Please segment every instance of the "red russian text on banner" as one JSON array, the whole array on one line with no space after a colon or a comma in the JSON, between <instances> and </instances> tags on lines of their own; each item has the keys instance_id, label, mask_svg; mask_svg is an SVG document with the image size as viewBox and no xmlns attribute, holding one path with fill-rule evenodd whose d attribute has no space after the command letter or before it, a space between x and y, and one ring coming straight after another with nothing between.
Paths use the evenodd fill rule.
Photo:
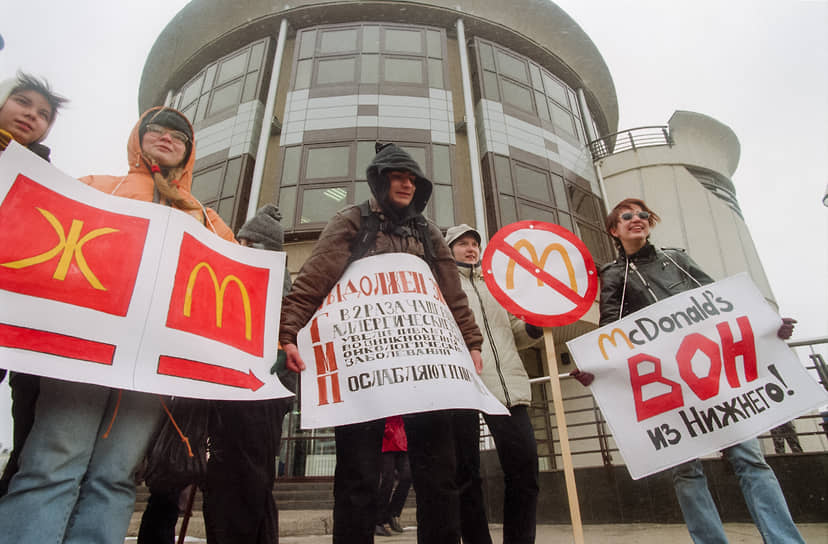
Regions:
<instances>
[{"instance_id":1,"label":"red russian text on banner","mask_svg":"<svg viewBox=\"0 0 828 544\"><path fill-rule=\"evenodd\" d=\"M0 235L0 288L8 291L62 302L124 317L128 310L141 260L149 223L147 219L114 213L81 203L57 193L21 174L15 180L0 208L0 221L3 225Z\"/></svg>"},{"instance_id":2,"label":"red russian text on banner","mask_svg":"<svg viewBox=\"0 0 828 544\"><path fill-rule=\"evenodd\" d=\"M512 314L531 324L545 327L566 325L577 320L587 312L594 302L598 286L597 274L593 259L584 243L568 230L556 224L533 221L522 221L505 226L494 235L487 245L482 261L484 278L493 296Z\"/></svg>"},{"instance_id":3,"label":"red russian text on banner","mask_svg":"<svg viewBox=\"0 0 828 544\"><path fill-rule=\"evenodd\" d=\"M218 253L198 241L191 235L184 233L180 249L174 284L169 306L166 325L171 328L188 332L230 345L256 356L262 356L264 348L264 332L269 270L241 263Z\"/></svg>"}]
</instances>

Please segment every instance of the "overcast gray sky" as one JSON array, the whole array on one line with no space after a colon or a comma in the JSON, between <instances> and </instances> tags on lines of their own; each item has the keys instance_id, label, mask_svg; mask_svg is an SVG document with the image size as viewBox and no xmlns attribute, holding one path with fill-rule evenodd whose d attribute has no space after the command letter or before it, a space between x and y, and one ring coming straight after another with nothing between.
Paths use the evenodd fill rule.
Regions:
<instances>
[{"instance_id":1,"label":"overcast gray sky","mask_svg":"<svg viewBox=\"0 0 828 544\"><path fill-rule=\"evenodd\" d=\"M828 209L820 203L828 182L828 0L562 0L555 2L575 19L598 46L615 81L620 113L619 129L666 123L675 110L697 111L717 119L732 128L741 142L741 160L733 178L742 209L783 315L791 315L799 320L794 340L828 335ZM143 0L139 2L84 0L69 2L30 0L4 6L0 30L6 43L0 54L0 78L10 77L19 68L48 78L55 89L72 100L57 122L46 143L53 147L53 164L74 177L94 173L126 173L126 137L138 117L137 90L144 62L153 42L169 20L187 3L182 0ZM4 381L0 402L0 443L9 444L7 388Z\"/></svg>"}]
</instances>

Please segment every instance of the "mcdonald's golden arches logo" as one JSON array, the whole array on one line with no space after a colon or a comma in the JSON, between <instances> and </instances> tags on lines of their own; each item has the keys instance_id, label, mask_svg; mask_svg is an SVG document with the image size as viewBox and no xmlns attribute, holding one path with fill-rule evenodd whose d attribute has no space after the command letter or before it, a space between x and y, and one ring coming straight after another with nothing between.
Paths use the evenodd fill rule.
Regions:
<instances>
[{"instance_id":1,"label":"mcdonald's golden arches logo","mask_svg":"<svg viewBox=\"0 0 828 544\"><path fill-rule=\"evenodd\" d=\"M243 350L256 356L262 356L264 347L263 337L269 275L269 270L238 262L218 253L197 241L193 236L185 233L182 241L172 294L168 311L167 326L216 340Z\"/></svg>"},{"instance_id":2,"label":"mcdonald's golden arches logo","mask_svg":"<svg viewBox=\"0 0 828 544\"><path fill-rule=\"evenodd\" d=\"M503 227L490 239L482 258L482 270L485 281L492 295L511 313L532 324L539 326L562 326L577 320L594 304L598 286L597 273L593 260L585 244L572 233L559 225L537 221L520 221Z\"/></svg>"},{"instance_id":3,"label":"mcdonald's golden arches logo","mask_svg":"<svg viewBox=\"0 0 828 544\"><path fill-rule=\"evenodd\" d=\"M611 330L610 334L603 333L599 335L598 344L605 361L608 360L608 355L605 346L605 341L607 341L614 347L618 347L618 343L616 341L616 335L617 335L624 340L630 350L633 350L633 345L626 333L619 328L616 327Z\"/></svg>"}]
</instances>

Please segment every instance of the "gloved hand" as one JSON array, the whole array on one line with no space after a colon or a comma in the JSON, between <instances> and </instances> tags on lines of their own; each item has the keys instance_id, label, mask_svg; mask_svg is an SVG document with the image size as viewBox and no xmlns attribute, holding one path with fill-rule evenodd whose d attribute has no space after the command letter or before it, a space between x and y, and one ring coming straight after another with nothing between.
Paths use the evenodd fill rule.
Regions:
<instances>
[{"instance_id":1,"label":"gloved hand","mask_svg":"<svg viewBox=\"0 0 828 544\"><path fill-rule=\"evenodd\" d=\"M540 338L544 333L542 327L538 327L529 323L525 323L525 330L527 334L530 338L535 339Z\"/></svg>"},{"instance_id":2,"label":"gloved hand","mask_svg":"<svg viewBox=\"0 0 828 544\"><path fill-rule=\"evenodd\" d=\"M798 323L794 318L782 318L782 324L778 330L777 335L780 339L786 340L790 338L793 332L795 323Z\"/></svg>"},{"instance_id":3,"label":"gloved hand","mask_svg":"<svg viewBox=\"0 0 828 544\"><path fill-rule=\"evenodd\" d=\"M578 381L584 386L589 386L593 381L595 377L593 373L582 371L575 369L568 374Z\"/></svg>"}]
</instances>

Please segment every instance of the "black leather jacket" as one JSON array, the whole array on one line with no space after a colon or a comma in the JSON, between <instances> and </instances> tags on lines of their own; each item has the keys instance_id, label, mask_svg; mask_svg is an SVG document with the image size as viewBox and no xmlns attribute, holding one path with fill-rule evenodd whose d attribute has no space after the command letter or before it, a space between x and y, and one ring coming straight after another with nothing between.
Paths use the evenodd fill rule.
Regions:
<instances>
[{"instance_id":1,"label":"black leather jacket","mask_svg":"<svg viewBox=\"0 0 828 544\"><path fill-rule=\"evenodd\" d=\"M682 249L669 248L657 249L648 242L644 247L631 256L624 255L623 249L616 261L606 264L600 271L601 285L599 326L604 326L666 297L714 282Z\"/></svg>"}]
</instances>

